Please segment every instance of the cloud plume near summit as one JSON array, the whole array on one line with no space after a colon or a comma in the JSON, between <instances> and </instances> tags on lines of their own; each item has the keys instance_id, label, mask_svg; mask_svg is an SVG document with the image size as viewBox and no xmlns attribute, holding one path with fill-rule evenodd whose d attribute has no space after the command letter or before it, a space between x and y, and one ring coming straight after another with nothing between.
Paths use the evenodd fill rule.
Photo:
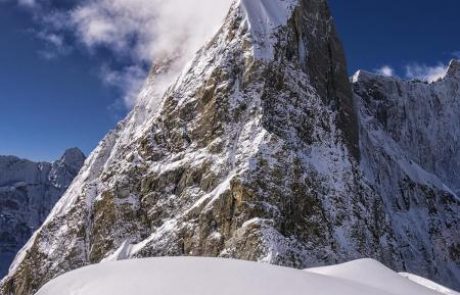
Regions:
<instances>
[{"instance_id":1,"label":"cloud plume near summit","mask_svg":"<svg viewBox=\"0 0 460 295\"><path fill-rule=\"evenodd\" d=\"M118 52L130 54L133 60L152 61L155 57L181 50L190 55L189 50L196 51L202 44L218 27L226 12L229 5L230 0L166 0L88 0L70 11L71 21L80 39L86 46L91 47L102 45L109 46Z\"/></svg>"},{"instance_id":2,"label":"cloud plume near summit","mask_svg":"<svg viewBox=\"0 0 460 295\"><path fill-rule=\"evenodd\" d=\"M29 0L27 7L37 20L41 26L39 34L41 38L47 40L46 35L52 36L71 35L73 41L94 53L101 49L108 50L119 64L107 64L101 65L101 76L110 73L110 77L103 77L104 82L112 83L124 92L124 102L129 107L134 106L136 94L142 83L152 62L159 61L163 58L173 55L177 57L172 66L172 71L179 71L193 55L219 28L231 4L231 0L97 0L71 1L69 5L64 5L56 0ZM24 0L17 0L19 6L24 7ZM55 48L57 54L60 48ZM112 79L115 74L118 79Z\"/></svg>"},{"instance_id":3,"label":"cloud plume near summit","mask_svg":"<svg viewBox=\"0 0 460 295\"><path fill-rule=\"evenodd\" d=\"M143 64L149 65L153 61L158 61L173 54L179 56L172 66L172 71L180 71L185 63L203 44L208 39L216 32L230 4L230 0L167 0L90 0L70 12L73 28L84 45L89 48L94 48L98 46L104 46L111 49L118 55L126 56L134 63L128 68L132 70L133 66L140 69ZM126 89L125 102L129 107L133 105L138 87L131 87ZM143 75L122 75L128 79L134 79L134 81L128 81L123 84L141 86Z\"/></svg>"},{"instance_id":4,"label":"cloud plume near summit","mask_svg":"<svg viewBox=\"0 0 460 295\"><path fill-rule=\"evenodd\" d=\"M70 29L74 31L81 43L91 50L101 46L110 49L115 55L131 61L131 66L124 68L132 72L134 67L138 73L147 67L154 61L158 61L173 54L179 56L172 66L172 71L180 71L188 59L216 32L230 5L230 0L127 0L88 0L68 12L71 22ZM135 94L142 83L144 75L132 75L128 73L119 75L126 80L119 85L131 85L124 89L126 93L124 99L127 106L131 107L135 102Z\"/></svg>"}]
</instances>

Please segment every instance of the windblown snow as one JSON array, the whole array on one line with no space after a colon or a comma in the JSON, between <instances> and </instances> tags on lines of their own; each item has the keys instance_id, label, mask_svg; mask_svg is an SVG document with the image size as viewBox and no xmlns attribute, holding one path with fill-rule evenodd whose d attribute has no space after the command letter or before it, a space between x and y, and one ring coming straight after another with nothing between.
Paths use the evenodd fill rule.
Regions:
<instances>
[{"instance_id":1,"label":"windblown snow","mask_svg":"<svg viewBox=\"0 0 460 295\"><path fill-rule=\"evenodd\" d=\"M446 288L439 287L434 291L431 281L413 281L388 269L378 262L373 260L360 260L340 265L322 268L308 269L304 271L258 263L241 261L209 258L154 258L152 259L139 259L99 264L77 270L66 274L45 285L36 295L99 295L103 294L118 295L134 294L139 295L150 295L154 294L169 295L235 295L304 295L308 294L317 295L455 295L460 294Z\"/></svg>"},{"instance_id":2,"label":"windblown snow","mask_svg":"<svg viewBox=\"0 0 460 295\"><path fill-rule=\"evenodd\" d=\"M269 60L273 58L274 44L278 41L274 34L277 28L284 26L292 15L292 12L296 5L297 1L295 0L274 1L270 0L262 0L258 1L250 0L240 0L239 4L244 15L244 22L250 31L250 35L253 39L255 57L257 58Z\"/></svg>"}]
</instances>

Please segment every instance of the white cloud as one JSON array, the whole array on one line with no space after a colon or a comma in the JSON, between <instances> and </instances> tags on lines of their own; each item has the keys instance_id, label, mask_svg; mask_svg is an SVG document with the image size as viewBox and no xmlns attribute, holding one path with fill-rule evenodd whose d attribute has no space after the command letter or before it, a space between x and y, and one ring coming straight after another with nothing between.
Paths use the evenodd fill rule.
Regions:
<instances>
[{"instance_id":1,"label":"white cloud","mask_svg":"<svg viewBox=\"0 0 460 295\"><path fill-rule=\"evenodd\" d=\"M124 53L129 53L134 60L150 62L155 59L167 55L180 52L188 58L196 50L217 30L230 4L230 0L145 0L86 0L83 4L70 12L70 19L78 36L86 46L91 47L104 45Z\"/></svg>"},{"instance_id":2,"label":"white cloud","mask_svg":"<svg viewBox=\"0 0 460 295\"><path fill-rule=\"evenodd\" d=\"M36 1L34 0L18 0L18 4L22 6L32 7L36 5Z\"/></svg>"},{"instance_id":3,"label":"white cloud","mask_svg":"<svg viewBox=\"0 0 460 295\"><path fill-rule=\"evenodd\" d=\"M429 82L431 83L445 77L447 73L448 69L448 65L440 63L435 66L429 66L422 64L412 64L406 66L406 77L410 79L416 79Z\"/></svg>"},{"instance_id":4,"label":"white cloud","mask_svg":"<svg viewBox=\"0 0 460 295\"><path fill-rule=\"evenodd\" d=\"M37 5L37 1L35 0L13 0L13 2L16 2L19 6L23 7L27 7L31 8L36 6ZM11 2L11 0L0 0L0 3L5 2Z\"/></svg>"},{"instance_id":5,"label":"white cloud","mask_svg":"<svg viewBox=\"0 0 460 295\"><path fill-rule=\"evenodd\" d=\"M62 34L58 34L54 32L40 31L37 32L33 31L33 32L38 39L43 41L44 43L42 47L38 52L39 56L47 60L52 60L69 54L72 52L72 48L67 44L63 35Z\"/></svg>"},{"instance_id":6,"label":"white cloud","mask_svg":"<svg viewBox=\"0 0 460 295\"><path fill-rule=\"evenodd\" d=\"M147 72L140 72L144 67L143 65L177 56L175 62L171 64L171 70L167 77L175 77L170 72L178 72L192 56L218 29L221 24L230 5L230 0L133 0L87 0L76 8L68 12L71 28L79 39L89 50L94 50L100 47L108 48L120 58L131 60L131 66L116 75L119 84L126 85L126 94L125 101L129 107L133 105L132 97L145 78ZM135 73L131 73L133 69L137 69Z\"/></svg>"},{"instance_id":7,"label":"white cloud","mask_svg":"<svg viewBox=\"0 0 460 295\"><path fill-rule=\"evenodd\" d=\"M52 32L50 33L43 31L39 31L36 35L38 38L44 41L49 45L53 46L54 47L59 50L65 47L65 43L64 38L63 36Z\"/></svg>"},{"instance_id":8,"label":"white cloud","mask_svg":"<svg viewBox=\"0 0 460 295\"><path fill-rule=\"evenodd\" d=\"M379 69L376 70L376 73L380 75L387 76L385 77L390 77L394 76L394 69L391 67L387 65L386 65L384 66L383 66Z\"/></svg>"},{"instance_id":9,"label":"white cloud","mask_svg":"<svg viewBox=\"0 0 460 295\"><path fill-rule=\"evenodd\" d=\"M144 81L145 77L145 70L138 66L132 66L126 67L121 70L115 70L111 69L108 65L102 66L101 75L103 80L106 84L119 89L125 93L122 98L124 103L126 107L132 108L135 104L138 91L141 87Z\"/></svg>"},{"instance_id":10,"label":"white cloud","mask_svg":"<svg viewBox=\"0 0 460 295\"><path fill-rule=\"evenodd\" d=\"M38 30L47 33L39 33L39 38L55 46L58 54L60 49L69 46L76 46L76 44L66 44L63 36L69 33L76 37L77 44L84 47L90 52L95 52L99 49L109 50L115 58L116 63L126 65L120 70L112 70L120 66L101 64L104 81L111 85L123 85L125 93L124 100L129 108L133 104L131 96L138 90L132 90L141 85L147 74L145 69L154 62L161 62L164 58L177 57L171 65L170 73L165 73L167 77L174 77L199 48L218 30L231 4L231 0L95 0L80 0L76 6L65 9L48 9L51 2L35 0L16 0L20 3L30 6L37 6L32 11L35 18L39 20L42 27ZM46 50L46 56L53 56L53 52Z\"/></svg>"}]
</instances>

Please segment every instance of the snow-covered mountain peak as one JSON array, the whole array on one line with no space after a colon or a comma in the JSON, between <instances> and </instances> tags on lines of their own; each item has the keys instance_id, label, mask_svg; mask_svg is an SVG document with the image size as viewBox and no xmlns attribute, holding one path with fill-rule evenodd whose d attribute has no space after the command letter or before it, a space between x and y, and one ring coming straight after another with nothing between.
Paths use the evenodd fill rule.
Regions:
<instances>
[{"instance_id":1,"label":"snow-covered mountain peak","mask_svg":"<svg viewBox=\"0 0 460 295\"><path fill-rule=\"evenodd\" d=\"M86 157L82 151L80 149L76 148L68 148L64 153L58 161L67 165L71 167L74 167L80 169L82 165L83 162L85 161Z\"/></svg>"}]
</instances>

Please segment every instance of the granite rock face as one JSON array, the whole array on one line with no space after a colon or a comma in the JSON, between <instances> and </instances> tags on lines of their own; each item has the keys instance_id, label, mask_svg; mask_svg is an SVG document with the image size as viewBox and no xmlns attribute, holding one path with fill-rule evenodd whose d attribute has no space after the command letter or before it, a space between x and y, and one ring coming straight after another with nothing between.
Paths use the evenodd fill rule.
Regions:
<instances>
[{"instance_id":1,"label":"granite rock face","mask_svg":"<svg viewBox=\"0 0 460 295\"><path fill-rule=\"evenodd\" d=\"M0 156L0 277L6 275L9 266L17 252L21 249L32 235L40 226L46 218L53 207L65 191L82 166L85 158L81 151L77 149L68 149L59 160L52 163L44 162L37 163L11 156Z\"/></svg>"},{"instance_id":2,"label":"granite rock face","mask_svg":"<svg viewBox=\"0 0 460 295\"><path fill-rule=\"evenodd\" d=\"M32 294L45 283L58 275L81 266L104 261L154 256L185 255L232 257L302 268L340 262L362 257L374 257L394 269L415 272L453 286L459 276L458 253L460 238L457 234L459 201L447 185L415 178L400 166L396 156L407 157L404 153L395 156L378 145L366 132L381 127L373 118L372 108L363 103L362 92L367 92L368 85L355 85L355 96L347 76L345 59L325 0L240 0L234 2L222 27L212 41L204 46L164 95L155 93L155 70L147 81L134 110L100 144L89 158L75 181L19 256L0 288L4 294ZM406 229L412 222L420 225Z\"/></svg>"}]
</instances>

